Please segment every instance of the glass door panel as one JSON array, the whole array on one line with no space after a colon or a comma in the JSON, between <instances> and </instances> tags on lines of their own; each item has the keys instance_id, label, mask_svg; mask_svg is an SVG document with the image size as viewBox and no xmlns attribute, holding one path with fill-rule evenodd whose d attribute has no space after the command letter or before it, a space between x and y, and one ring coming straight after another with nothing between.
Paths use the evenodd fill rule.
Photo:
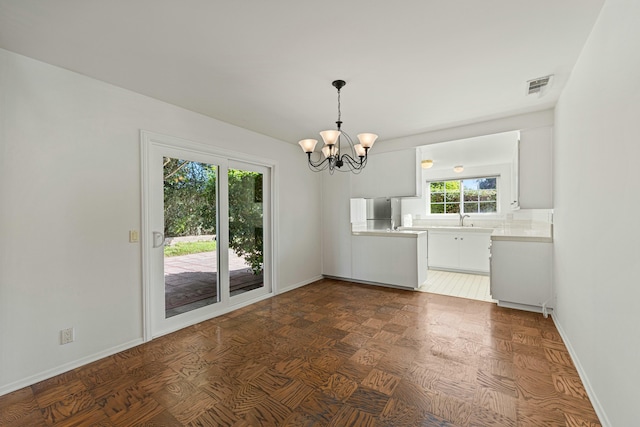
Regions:
<instances>
[{"instance_id":1,"label":"glass door panel","mask_svg":"<svg viewBox=\"0 0 640 427\"><path fill-rule=\"evenodd\" d=\"M215 165L164 156L163 160L164 216L164 285L165 319L219 302L220 294L217 242L218 217L217 212L217 184L218 169Z\"/></svg>"},{"instance_id":2,"label":"glass door panel","mask_svg":"<svg viewBox=\"0 0 640 427\"><path fill-rule=\"evenodd\" d=\"M229 292L232 297L265 287L265 261L265 172L240 168L228 168L229 229Z\"/></svg>"},{"instance_id":3,"label":"glass door panel","mask_svg":"<svg viewBox=\"0 0 640 427\"><path fill-rule=\"evenodd\" d=\"M230 159L219 155L206 146L142 131L143 205L142 277L144 288L144 332L146 340L172 332L265 297L272 292L272 258L271 201L272 167Z\"/></svg>"}]
</instances>

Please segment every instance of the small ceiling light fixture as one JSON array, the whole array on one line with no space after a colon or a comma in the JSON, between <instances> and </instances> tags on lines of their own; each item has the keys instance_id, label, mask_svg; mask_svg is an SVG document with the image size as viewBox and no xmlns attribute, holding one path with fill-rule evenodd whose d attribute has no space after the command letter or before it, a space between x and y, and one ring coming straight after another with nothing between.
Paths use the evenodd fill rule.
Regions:
<instances>
[{"instance_id":1,"label":"small ceiling light fixture","mask_svg":"<svg viewBox=\"0 0 640 427\"><path fill-rule=\"evenodd\" d=\"M433 160L429 160L431 159L427 160L423 160L421 161L421 165L422 169L428 169L432 167L433 165Z\"/></svg>"},{"instance_id":2,"label":"small ceiling light fixture","mask_svg":"<svg viewBox=\"0 0 640 427\"><path fill-rule=\"evenodd\" d=\"M457 165L453 167L453 171L456 173L460 173L463 172L464 168L463 165Z\"/></svg>"},{"instance_id":3,"label":"small ceiling light fixture","mask_svg":"<svg viewBox=\"0 0 640 427\"><path fill-rule=\"evenodd\" d=\"M338 119L336 122L337 130L327 130L320 132L325 145L322 149L324 158L317 161L310 159L312 154L318 141L314 139L306 139L299 141L299 144L308 157L308 164L310 169L315 172L326 170L328 168L331 175L336 170L343 172L347 172L360 173L362 169L366 166L369 150L373 145L378 135L371 133L362 133L357 135L360 144L354 144L348 134L341 129L342 123L341 118L340 91L347 83L343 80L336 80L331 83L337 89L338 97ZM344 150L341 145L341 136L346 142Z\"/></svg>"}]
</instances>

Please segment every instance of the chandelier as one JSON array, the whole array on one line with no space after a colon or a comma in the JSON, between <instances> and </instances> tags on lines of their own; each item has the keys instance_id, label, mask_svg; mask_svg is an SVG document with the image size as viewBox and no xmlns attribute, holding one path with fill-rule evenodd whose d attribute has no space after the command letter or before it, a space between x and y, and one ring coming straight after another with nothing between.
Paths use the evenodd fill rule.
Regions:
<instances>
[{"instance_id":1,"label":"chandelier","mask_svg":"<svg viewBox=\"0 0 640 427\"><path fill-rule=\"evenodd\" d=\"M378 136L371 133L363 133L356 135L360 144L355 144L347 133L342 130L340 95L341 88L345 86L346 82L342 80L336 80L331 83L337 89L338 97L338 119L336 122L337 130L327 130L319 132L324 142L324 146L319 161L312 160L311 156L318 141L315 139L306 139L299 141L299 144L307 155L309 168L313 171L318 172L328 169L332 175L334 171L360 173L366 165L369 150L373 145Z\"/></svg>"}]
</instances>

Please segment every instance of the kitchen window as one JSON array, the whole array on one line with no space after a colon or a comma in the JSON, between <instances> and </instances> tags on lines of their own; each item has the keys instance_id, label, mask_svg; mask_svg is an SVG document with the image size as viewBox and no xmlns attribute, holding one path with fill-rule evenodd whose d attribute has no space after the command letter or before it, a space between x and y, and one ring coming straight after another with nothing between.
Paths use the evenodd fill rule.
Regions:
<instances>
[{"instance_id":1,"label":"kitchen window","mask_svg":"<svg viewBox=\"0 0 640 427\"><path fill-rule=\"evenodd\" d=\"M433 214L447 214L462 213L466 214L475 213L497 213L497 177L482 177L480 178L472 178L457 180L437 181L427 182L429 190L429 196L428 213Z\"/></svg>"}]
</instances>

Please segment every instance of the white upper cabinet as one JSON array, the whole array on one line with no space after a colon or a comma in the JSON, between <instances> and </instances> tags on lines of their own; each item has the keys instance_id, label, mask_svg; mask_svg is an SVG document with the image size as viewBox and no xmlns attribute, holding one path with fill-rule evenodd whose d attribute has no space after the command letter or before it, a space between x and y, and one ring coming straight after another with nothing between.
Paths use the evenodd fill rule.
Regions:
<instances>
[{"instance_id":1,"label":"white upper cabinet","mask_svg":"<svg viewBox=\"0 0 640 427\"><path fill-rule=\"evenodd\" d=\"M519 161L518 167L519 171L519 207L525 209L553 209L552 170L553 165L552 150L552 127L541 127L537 128L522 130L520 134Z\"/></svg>"},{"instance_id":2,"label":"white upper cabinet","mask_svg":"<svg viewBox=\"0 0 640 427\"><path fill-rule=\"evenodd\" d=\"M374 145L374 153L369 156L367 165L360 174L353 175L351 179L351 198L399 197L403 196L410 197L421 196L422 192L421 181L421 176L416 156L416 149L412 149L376 154Z\"/></svg>"},{"instance_id":3,"label":"white upper cabinet","mask_svg":"<svg viewBox=\"0 0 640 427\"><path fill-rule=\"evenodd\" d=\"M511 165L511 171L510 176L511 182L510 189L511 187L509 204L511 209L519 209L519 155L520 152L519 147L520 143L518 140L516 147L514 151L512 160Z\"/></svg>"},{"instance_id":4,"label":"white upper cabinet","mask_svg":"<svg viewBox=\"0 0 640 427\"><path fill-rule=\"evenodd\" d=\"M362 198L352 198L350 201L350 221L352 224L357 223L366 223L366 199Z\"/></svg>"}]
</instances>

